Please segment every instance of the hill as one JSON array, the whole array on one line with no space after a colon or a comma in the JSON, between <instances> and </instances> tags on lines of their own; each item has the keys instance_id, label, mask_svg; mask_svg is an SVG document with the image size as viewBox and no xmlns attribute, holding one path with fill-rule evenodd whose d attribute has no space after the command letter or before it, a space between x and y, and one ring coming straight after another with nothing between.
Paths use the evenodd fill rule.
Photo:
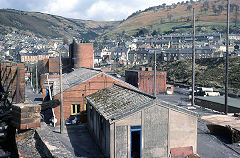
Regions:
<instances>
[{"instance_id":1,"label":"hill","mask_svg":"<svg viewBox=\"0 0 240 158\"><path fill-rule=\"evenodd\" d=\"M200 86L213 87L223 90L224 86L225 74L225 58L208 58L204 59L197 59L196 62L196 85ZM171 62L166 62L158 63L158 69L167 71L168 81L177 83L176 82L184 84L191 85L192 70L191 61L189 60L183 60L179 61ZM240 95L240 57L230 57L229 66L229 87L231 91L229 92L234 93Z\"/></svg>"},{"instance_id":2,"label":"hill","mask_svg":"<svg viewBox=\"0 0 240 158\"><path fill-rule=\"evenodd\" d=\"M50 37L64 37L62 36L71 37L75 36L79 38L92 39L100 35L106 31L106 30L110 30L114 27L119 24L119 22L97 21L83 20L66 18L59 16L47 14L36 12L28 12L10 9L0 9L0 33L5 34L14 31L21 33L30 34L34 34L39 36Z\"/></svg>"},{"instance_id":3,"label":"hill","mask_svg":"<svg viewBox=\"0 0 240 158\"><path fill-rule=\"evenodd\" d=\"M147 34L166 33L188 33L192 30L187 28L191 27L192 19L192 8L195 8L196 14L197 33L212 32L222 32L225 30L226 20L226 0L202 0L194 1L192 0L188 1L170 5L163 4L161 5L149 8L143 11L138 11L130 16L119 25L105 35L109 36L113 36L125 34L128 35L142 35L143 33ZM240 33L240 23L239 25L240 17L239 15L240 11L240 0L231 0L231 19L230 17L231 24L231 28L230 32L236 33Z\"/></svg>"}]
</instances>

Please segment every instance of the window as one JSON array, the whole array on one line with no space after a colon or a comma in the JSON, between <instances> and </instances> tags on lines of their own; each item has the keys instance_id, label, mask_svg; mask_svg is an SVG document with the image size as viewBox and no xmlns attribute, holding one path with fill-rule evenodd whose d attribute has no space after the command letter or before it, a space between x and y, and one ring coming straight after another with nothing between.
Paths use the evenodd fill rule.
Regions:
<instances>
[{"instance_id":1,"label":"window","mask_svg":"<svg viewBox=\"0 0 240 158\"><path fill-rule=\"evenodd\" d=\"M80 113L80 104L72 104L71 107L71 115L75 115Z\"/></svg>"}]
</instances>

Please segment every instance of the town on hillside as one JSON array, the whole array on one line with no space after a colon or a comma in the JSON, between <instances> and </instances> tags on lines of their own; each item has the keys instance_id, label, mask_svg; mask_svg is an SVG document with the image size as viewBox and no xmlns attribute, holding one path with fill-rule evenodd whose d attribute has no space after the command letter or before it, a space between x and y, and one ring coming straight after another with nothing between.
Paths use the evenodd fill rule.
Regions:
<instances>
[{"instance_id":1,"label":"town on hillside","mask_svg":"<svg viewBox=\"0 0 240 158\"><path fill-rule=\"evenodd\" d=\"M193 11L192 26L183 29L191 30L185 33L168 33L140 34L126 38L122 35L112 39L105 36L87 40L79 37L66 37L54 38L32 35L13 30L5 34L0 35L0 151L0 157L32 157L36 158L45 157L78 157L147 158L151 157L168 158L240 158L240 33L229 33L229 26L226 34L218 31L206 33L195 32L195 15L194 4L201 1L179 2L176 6L193 4L187 11ZM128 17L129 19L143 13L139 11ZM169 5L161 5L160 9L167 9ZM154 9L156 13L158 7L152 7L143 12Z\"/></svg>"}]
</instances>

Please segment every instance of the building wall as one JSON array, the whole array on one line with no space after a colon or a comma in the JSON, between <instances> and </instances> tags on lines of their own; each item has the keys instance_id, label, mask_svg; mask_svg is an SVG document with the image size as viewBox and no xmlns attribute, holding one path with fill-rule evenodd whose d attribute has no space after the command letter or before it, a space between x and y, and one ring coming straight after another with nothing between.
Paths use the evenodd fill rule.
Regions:
<instances>
[{"instance_id":1,"label":"building wall","mask_svg":"<svg viewBox=\"0 0 240 158\"><path fill-rule=\"evenodd\" d=\"M197 153L197 118L171 109L169 111L169 140L170 148L184 147L191 146L193 147L193 152L196 153Z\"/></svg>"},{"instance_id":2,"label":"building wall","mask_svg":"<svg viewBox=\"0 0 240 158\"><path fill-rule=\"evenodd\" d=\"M47 74L43 74L41 75L40 76L40 86L41 88L47 79ZM51 78L59 78L59 75L48 75L49 80ZM44 96L45 96L45 95L44 94Z\"/></svg>"},{"instance_id":3,"label":"building wall","mask_svg":"<svg viewBox=\"0 0 240 158\"><path fill-rule=\"evenodd\" d=\"M167 157L168 151L168 109L158 106L152 106L152 107L144 109L129 116L110 125L110 157L130 157L130 125L142 125L141 138L142 143L141 149L142 157Z\"/></svg>"},{"instance_id":4,"label":"building wall","mask_svg":"<svg viewBox=\"0 0 240 158\"><path fill-rule=\"evenodd\" d=\"M93 68L94 64L93 66L93 60L94 58L93 53L94 55L93 50L93 44L89 43L74 43L73 52L73 56L74 66L75 68L80 67Z\"/></svg>"},{"instance_id":5,"label":"building wall","mask_svg":"<svg viewBox=\"0 0 240 158\"><path fill-rule=\"evenodd\" d=\"M138 72L132 71L125 71L125 78L126 76L125 80L126 82L136 87L138 87Z\"/></svg>"},{"instance_id":6,"label":"building wall","mask_svg":"<svg viewBox=\"0 0 240 158\"><path fill-rule=\"evenodd\" d=\"M85 97L98 91L105 88L110 87L114 84L117 84L128 87L128 86L123 83L118 81L111 77L102 73L83 83L77 86L70 89L65 90L63 93L63 106L64 116L64 120L68 118L71 114L71 105L74 104L80 104L80 110L83 111L84 111L84 106L87 103ZM55 114L59 125L60 111L60 106L59 106L54 109L55 110ZM54 96L54 99L59 99L60 101L60 94L56 94L58 95Z\"/></svg>"},{"instance_id":7,"label":"building wall","mask_svg":"<svg viewBox=\"0 0 240 158\"><path fill-rule=\"evenodd\" d=\"M141 138L141 157L169 157L170 148L193 146L193 152L197 154L197 117L193 116L158 105L154 105L149 107L148 107L141 110L115 122L105 127L108 127L106 131L111 133L105 133L105 137L101 137L106 140L110 140L106 146L100 146L106 157L130 157L130 140L131 142L130 131L131 125L142 125ZM95 128L94 137L98 137L97 142L101 144L100 138L98 135L100 127L98 121L99 114L94 110L93 118L89 117L90 115L88 111L88 120L94 120L88 124L90 128ZM109 152L105 153L104 151L108 151L109 148Z\"/></svg>"},{"instance_id":8,"label":"building wall","mask_svg":"<svg viewBox=\"0 0 240 158\"><path fill-rule=\"evenodd\" d=\"M154 72L152 71L142 71L138 73L138 87L139 89L144 91L149 94L153 94L154 92ZM156 77L156 91L157 95L159 93L166 92L166 78L167 76L166 72L157 72Z\"/></svg>"},{"instance_id":9,"label":"building wall","mask_svg":"<svg viewBox=\"0 0 240 158\"><path fill-rule=\"evenodd\" d=\"M25 69L24 64L20 63L0 63L1 65L1 85L3 88L5 92L10 92L10 97L12 98L12 102L15 103L21 103L25 101Z\"/></svg>"},{"instance_id":10,"label":"building wall","mask_svg":"<svg viewBox=\"0 0 240 158\"><path fill-rule=\"evenodd\" d=\"M94 108L93 109L89 103L87 106L87 107L88 127L89 131L92 135L94 138L96 142L100 148L105 157L109 157L110 153L110 126L109 122L105 120L102 116L99 115Z\"/></svg>"},{"instance_id":11,"label":"building wall","mask_svg":"<svg viewBox=\"0 0 240 158\"><path fill-rule=\"evenodd\" d=\"M126 78L126 82L133 85L134 86L145 92L149 94L153 94L154 92L154 71L126 71L125 74ZM156 90L157 94L160 93L166 92L167 87L166 82L167 73L165 72L157 72L156 77Z\"/></svg>"},{"instance_id":12,"label":"building wall","mask_svg":"<svg viewBox=\"0 0 240 158\"><path fill-rule=\"evenodd\" d=\"M144 113L143 128L143 147L142 156L145 157L167 157L168 153L168 109L160 106L151 106L153 107L144 109Z\"/></svg>"}]
</instances>

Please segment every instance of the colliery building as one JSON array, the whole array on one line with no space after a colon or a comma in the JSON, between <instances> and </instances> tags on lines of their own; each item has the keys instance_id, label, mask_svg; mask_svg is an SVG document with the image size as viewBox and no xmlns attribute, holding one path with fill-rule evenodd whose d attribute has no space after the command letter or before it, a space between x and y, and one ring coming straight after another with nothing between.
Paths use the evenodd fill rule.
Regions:
<instances>
[{"instance_id":1,"label":"colliery building","mask_svg":"<svg viewBox=\"0 0 240 158\"><path fill-rule=\"evenodd\" d=\"M99 91L86 97L87 99L87 108L88 126L90 131L103 152L105 157L167 157L172 153L180 148L191 149L195 154L197 149L197 114L187 110L154 98L150 95L118 85L113 85L113 86Z\"/></svg>"}]
</instances>

